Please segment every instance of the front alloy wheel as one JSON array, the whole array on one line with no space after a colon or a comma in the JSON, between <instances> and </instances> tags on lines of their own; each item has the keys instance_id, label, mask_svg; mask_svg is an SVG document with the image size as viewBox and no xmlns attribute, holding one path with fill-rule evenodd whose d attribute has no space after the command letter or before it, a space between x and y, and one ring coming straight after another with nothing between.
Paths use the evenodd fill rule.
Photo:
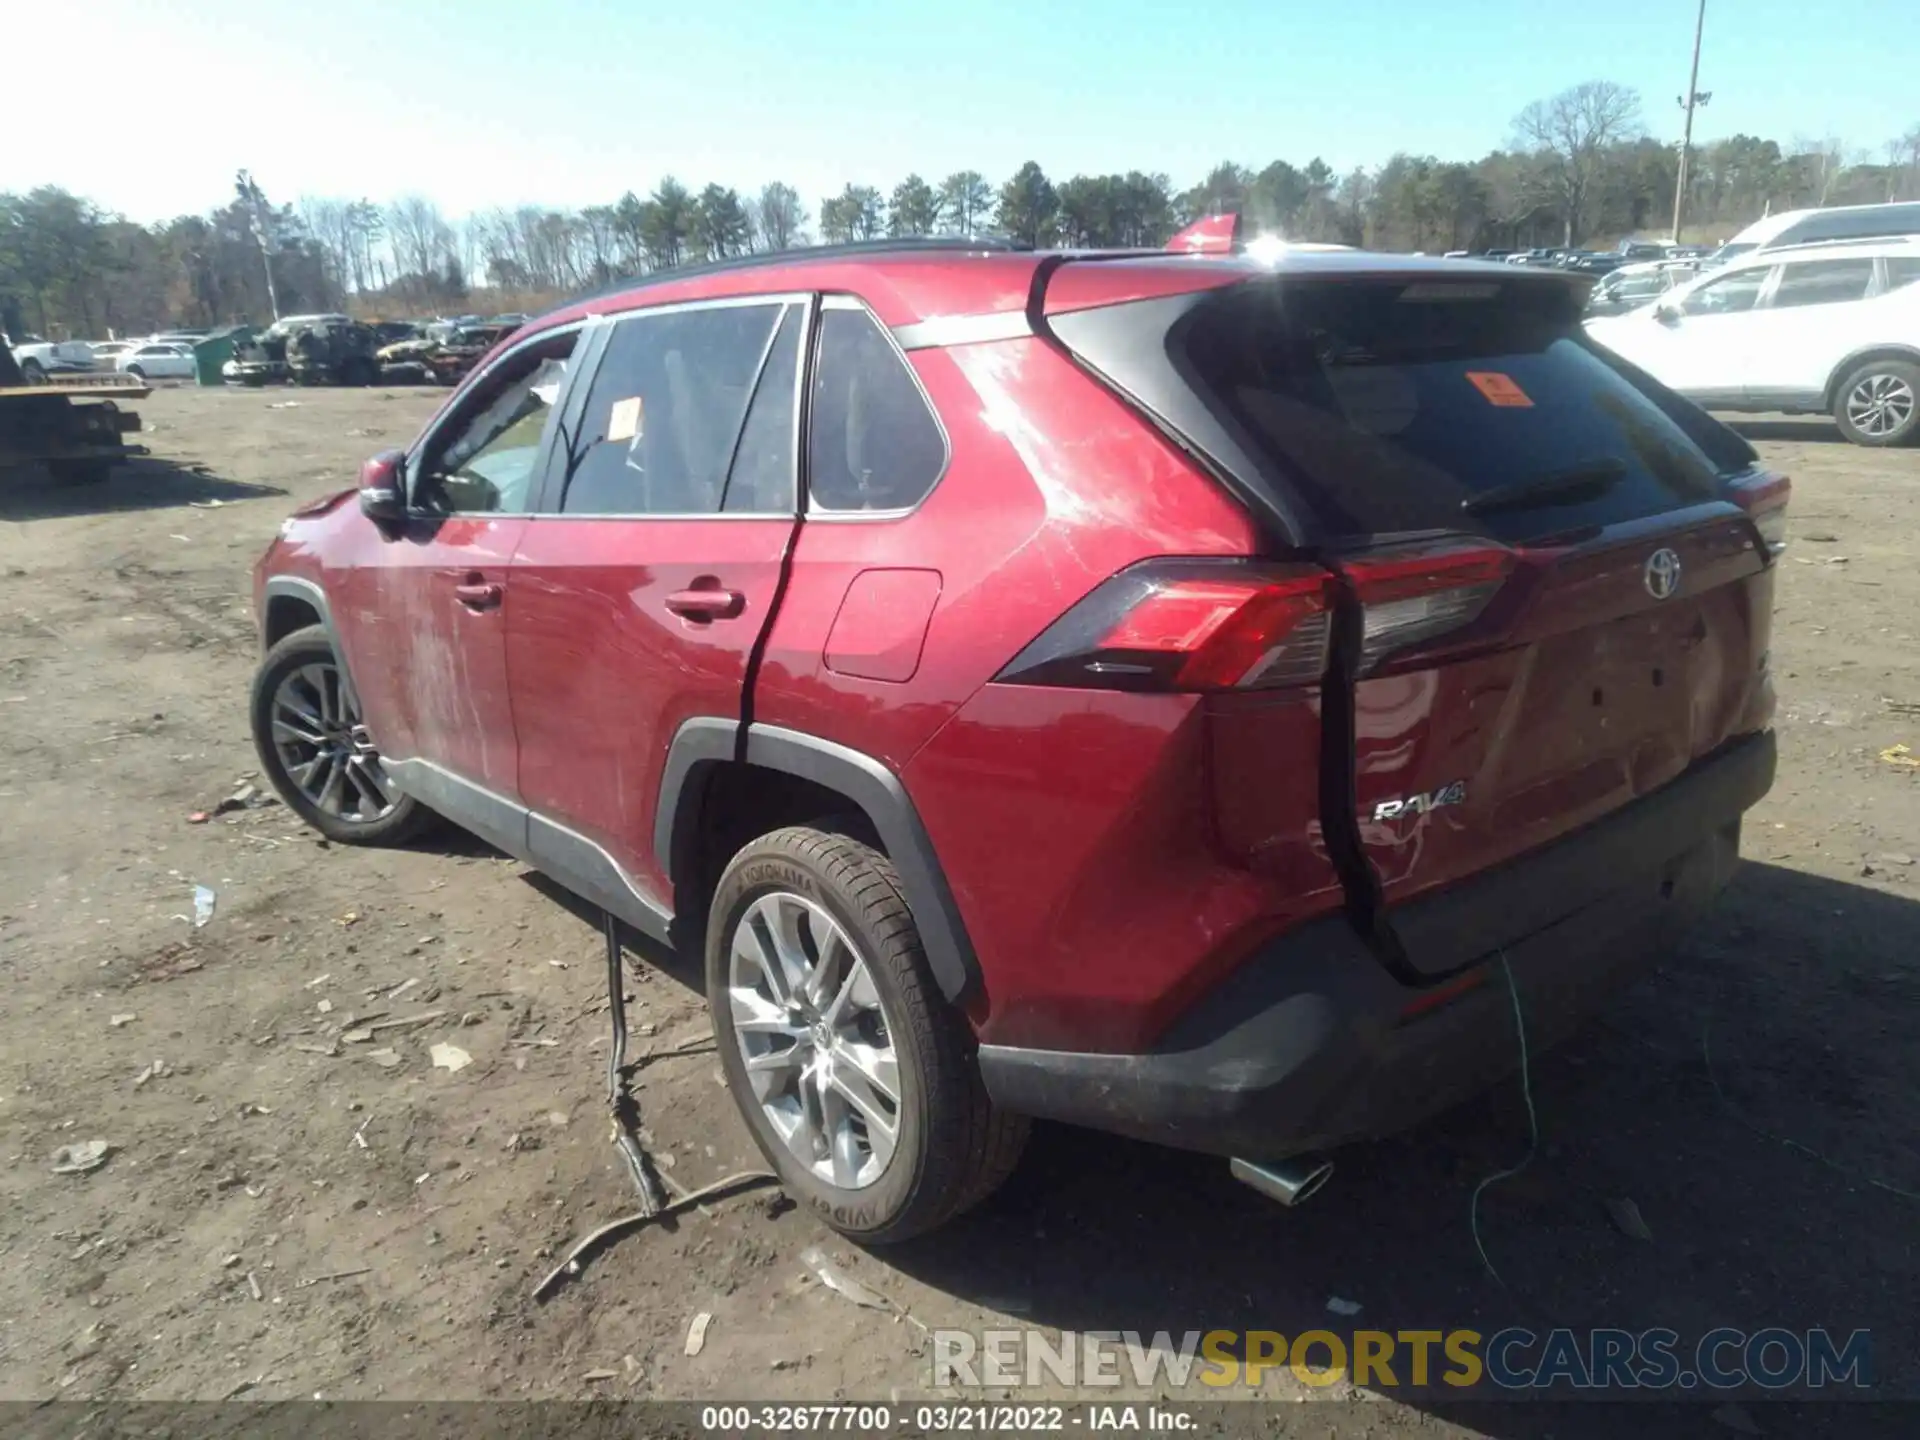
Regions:
<instances>
[{"instance_id":1,"label":"front alloy wheel","mask_svg":"<svg viewBox=\"0 0 1920 1440\"><path fill-rule=\"evenodd\" d=\"M374 823L392 813L399 798L382 768L353 698L344 686L337 665L331 662L310 663L286 674L272 695L271 735L282 767L304 796L321 812L355 824Z\"/></svg>"},{"instance_id":2,"label":"front alloy wheel","mask_svg":"<svg viewBox=\"0 0 1920 1440\"><path fill-rule=\"evenodd\" d=\"M862 1190L880 1179L894 1156L900 1122L899 1067L887 1014L866 962L844 930L823 907L796 893L777 891L757 899L737 921L730 945L728 997L734 1034L746 1075L768 1124L801 1166L841 1190Z\"/></svg>"},{"instance_id":3,"label":"front alloy wheel","mask_svg":"<svg viewBox=\"0 0 1920 1440\"><path fill-rule=\"evenodd\" d=\"M359 844L402 844L433 823L432 813L401 792L384 769L324 626L317 624L288 634L269 649L254 678L250 707L254 743L266 776L287 805L305 822L331 840Z\"/></svg>"}]
</instances>

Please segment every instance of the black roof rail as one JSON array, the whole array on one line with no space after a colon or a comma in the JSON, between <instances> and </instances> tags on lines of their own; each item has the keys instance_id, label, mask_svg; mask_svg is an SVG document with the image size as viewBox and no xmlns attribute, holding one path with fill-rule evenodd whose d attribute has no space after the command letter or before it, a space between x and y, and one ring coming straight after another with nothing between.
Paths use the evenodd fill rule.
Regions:
<instances>
[{"instance_id":1,"label":"black roof rail","mask_svg":"<svg viewBox=\"0 0 1920 1440\"><path fill-rule=\"evenodd\" d=\"M843 257L876 257L933 253L1032 252L1032 246L1002 237L923 236L878 239L816 246L798 246L629 275L573 297L533 318L537 320L575 305L660 284L718 274Z\"/></svg>"}]
</instances>

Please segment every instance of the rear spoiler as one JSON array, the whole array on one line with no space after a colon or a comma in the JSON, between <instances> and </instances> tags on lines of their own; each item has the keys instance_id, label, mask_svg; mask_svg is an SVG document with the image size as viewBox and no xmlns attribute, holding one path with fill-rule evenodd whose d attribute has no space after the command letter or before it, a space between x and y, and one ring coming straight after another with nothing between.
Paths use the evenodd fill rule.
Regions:
<instances>
[{"instance_id":1,"label":"rear spoiler","mask_svg":"<svg viewBox=\"0 0 1920 1440\"><path fill-rule=\"evenodd\" d=\"M1164 247L1167 251L1183 254L1232 254L1244 250L1242 219L1238 211L1201 218L1175 234Z\"/></svg>"},{"instance_id":2,"label":"rear spoiler","mask_svg":"<svg viewBox=\"0 0 1920 1440\"><path fill-rule=\"evenodd\" d=\"M1248 236L1240 213L1231 212L1201 218L1174 235L1165 247L1165 251L1186 255L1248 255L1263 263L1271 262L1287 251L1341 251L1354 249L1350 245L1322 242L1292 242L1277 234L1265 233Z\"/></svg>"}]
</instances>

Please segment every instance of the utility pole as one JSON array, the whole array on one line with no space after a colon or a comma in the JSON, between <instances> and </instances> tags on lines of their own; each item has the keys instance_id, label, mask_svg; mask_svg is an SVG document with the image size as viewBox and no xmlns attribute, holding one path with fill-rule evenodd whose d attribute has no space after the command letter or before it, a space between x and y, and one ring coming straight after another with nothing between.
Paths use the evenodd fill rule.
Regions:
<instances>
[{"instance_id":1,"label":"utility pole","mask_svg":"<svg viewBox=\"0 0 1920 1440\"><path fill-rule=\"evenodd\" d=\"M1695 106L1708 104L1712 92L1700 92L1697 87L1701 44L1706 0L1699 0L1688 92L1678 100L1685 112L1682 145L1680 151L1673 211L1672 243L1680 243L1689 165L1691 137Z\"/></svg>"},{"instance_id":2,"label":"utility pole","mask_svg":"<svg viewBox=\"0 0 1920 1440\"><path fill-rule=\"evenodd\" d=\"M246 170L238 172L237 188L246 202L250 227L261 253L272 319L277 322L280 318L272 266L271 243L263 193Z\"/></svg>"}]
</instances>

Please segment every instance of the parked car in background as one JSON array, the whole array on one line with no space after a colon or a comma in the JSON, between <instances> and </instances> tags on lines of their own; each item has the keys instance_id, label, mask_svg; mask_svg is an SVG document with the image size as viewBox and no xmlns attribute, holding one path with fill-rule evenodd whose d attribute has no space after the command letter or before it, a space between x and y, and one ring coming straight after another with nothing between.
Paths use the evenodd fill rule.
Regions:
<instances>
[{"instance_id":1,"label":"parked car in background","mask_svg":"<svg viewBox=\"0 0 1920 1440\"><path fill-rule=\"evenodd\" d=\"M1697 264L1685 261L1657 261L1621 265L1607 273L1589 294L1585 313L1590 317L1618 314L1652 303L1676 286L1692 278L1697 272Z\"/></svg>"},{"instance_id":2,"label":"parked car in background","mask_svg":"<svg viewBox=\"0 0 1920 1440\"><path fill-rule=\"evenodd\" d=\"M149 341L139 343L117 357L115 364L118 371L142 378L192 378L196 373L194 353L190 344L182 342Z\"/></svg>"},{"instance_id":3,"label":"parked car in background","mask_svg":"<svg viewBox=\"0 0 1920 1440\"><path fill-rule=\"evenodd\" d=\"M1591 337L1699 404L1726 410L1832 414L1847 440L1874 447L1907 444L1920 437L1920 242L1882 241L1754 253L1692 279L1631 312L1587 321Z\"/></svg>"},{"instance_id":4,"label":"parked car in background","mask_svg":"<svg viewBox=\"0 0 1920 1440\"><path fill-rule=\"evenodd\" d=\"M88 342L96 368L115 368L118 357L142 342L134 340L112 340L114 341Z\"/></svg>"},{"instance_id":5,"label":"parked car in background","mask_svg":"<svg viewBox=\"0 0 1920 1440\"><path fill-rule=\"evenodd\" d=\"M81 341L54 342L28 337L18 343L8 342L11 355L26 383L32 386L62 375L88 373L96 369L91 345Z\"/></svg>"},{"instance_id":6,"label":"parked car in background","mask_svg":"<svg viewBox=\"0 0 1920 1440\"><path fill-rule=\"evenodd\" d=\"M1786 211L1754 222L1712 253L1712 263L1719 265L1748 254L1790 246L1920 235L1920 201Z\"/></svg>"},{"instance_id":7,"label":"parked car in background","mask_svg":"<svg viewBox=\"0 0 1920 1440\"><path fill-rule=\"evenodd\" d=\"M1633 240L1621 240L1615 252L1626 262L1649 261L1667 258L1668 247L1665 243Z\"/></svg>"},{"instance_id":8,"label":"parked car in background","mask_svg":"<svg viewBox=\"0 0 1920 1440\"><path fill-rule=\"evenodd\" d=\"M1572 258L1564 268L1580 273L1594 275L1607 275L1629 263L1626 258L1614 253L1585 253Z\"/></svg>"},{"instance_id":9,"label":"parked car in background","mask_svg":"<svg viewBox=\"0 0 1920 1440\"><path fill-rule=\"evenodd\" d=\"M369 460L359 489L305 507L283 525L255 572L264 650L249 704L261 764L294 814L338 842L397 843L444 816L704 966L718 1065L747 1126L790 1193L863 1242L907 1239L980 1201L1010 1172L1033 1116L1219 1154L1264 1193L1298 1199L1325 1178L1324 1148L1404 1129L1513 1069L1522 993L1528 1044L1563 1034L1705 912L1736 867L1741 817L1773 781L1769 615L1787 488L1742 439L1581 335L1582 282L1564 273L1371 253L1047 255L967 241L808 250L665 274L540 317L486 359L408 449Z\"/></svg>"}]
</instances>

